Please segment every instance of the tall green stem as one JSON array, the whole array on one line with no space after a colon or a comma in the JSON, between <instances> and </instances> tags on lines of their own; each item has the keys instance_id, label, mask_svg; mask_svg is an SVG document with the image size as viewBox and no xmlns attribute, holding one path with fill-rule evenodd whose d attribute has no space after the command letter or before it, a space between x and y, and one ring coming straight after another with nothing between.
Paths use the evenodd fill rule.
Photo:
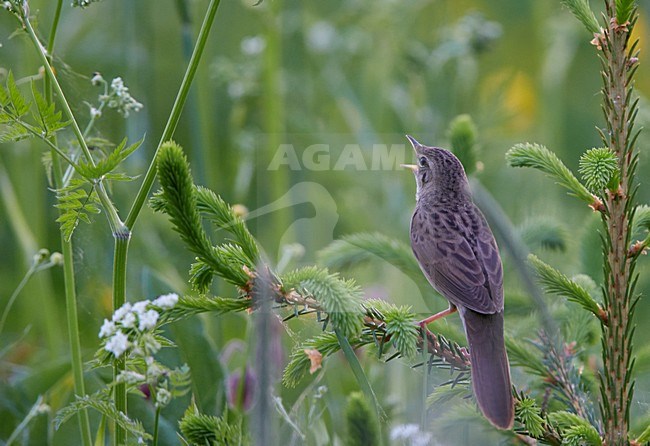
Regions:
<instances>
[{"instance_id":1,"label":"tall green stem","mask_svg":"<svg viewBox=\"0 0 650 446\"><path fill-rule=\"evenodd\" d=\"M160 417L161 408L157 407L155 412L154 427L153 436L153 440L152 442L153 446L157 446L158 444L159 421Z\"/></svg>"},{"instance_id":2,"label":"tall green stem","mask_svg":"<svg viewBox=\"0 0 650 446\"><path fill-rule=\"evenodd\" d=\"M211 0L199 33L196 44L166 125L142 184L128 215L125 222L126 227L132 229L153 185L156 174L156 158L162 144L170 139L173 135L181 115L185 103L187 99L192 82L194 78L207 41L208 36L214 20L220 1L221 0Z\"/></svg>"},{"instance_id":3,"label":"tall green stem","mask_svg":"<svg viewBox=\"0 0 650 446\"><path fill-rule=\"evenodd\" d=\"M63 257L64 283L68 332L72 361L72 366L75 394L85 396L85 388L78 321L75 278L73 257L72 240L67 240L62 230L60 236ZM78 415L82 442L83 446L91 446L92 442L89 418L87 410L82 408ZM58 0L49 38L47 51L49 56L52 54L62 6L62 0ZM61 162L56 150L52 149L53 175L56 188L62 187L63 182L62 175ZM45 76L45 96L49 102L53 103L52 84L50 76ZM30 37L36 38L30 24ZM56 139L54 135L52 143L56 146ZM39 42L39 54L43 53ZM47 57L46 62L50 63Z\"/></svg>"},{"instance_id":4,"label":"tall green stem","mask_svg":"<svg viewBox=\"0 0 650 446\"><path fill-rule=\"evenodd\" d=\"M130 239L130 234L120 237L116 237L115 244L113 270L113 309L115 310L121 307L126 301L126 276L128 248ZM117 409L126 415L127 412L127 393L125 383L117 383L114 388L114 400ZM126 444L126 431L117 424L115 424L115 432L114 445L119 446ZM125 359L122 357L115 361L113 369L113 377L115 382L117 382L117 377L121 372L125 370Z\"/></svg>"},{"instance_id":5,"label":"tall green stem","mask_svg":"<svg viewBox=\"0 0 650 446\"><path fill-rule=\"evenodd\" d=\"M64 257L64 283L65 289L66 311L68 323L68 330L72 360L72 367L74 382L75 394L81 396L86 395L83 374L83 364L82 359L79 333L74 270L72 245L61 232L62 253ZM80 427L83 445L88 446L92 444L89 420L87 411L84 409L79 412ZM59 181L60 179L60 170L59 172Z\"/></svg>"}]
</instances>

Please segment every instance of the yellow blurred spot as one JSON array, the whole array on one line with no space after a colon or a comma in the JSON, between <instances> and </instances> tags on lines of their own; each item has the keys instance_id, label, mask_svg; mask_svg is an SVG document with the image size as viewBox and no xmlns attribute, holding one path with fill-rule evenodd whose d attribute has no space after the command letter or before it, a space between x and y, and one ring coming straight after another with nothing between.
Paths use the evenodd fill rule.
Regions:
<instances>
[{"instance_id":1,"label":"yellow blurred spot","mask_svg":"<svg viewBox=\"0 0 650 446\"><path fill-rule=\"evenodd\" d=\"M514 77L506 91L504 106L510 118L510 125L513 130L525 130L532 125L537 106L537 98L534 86L529 76L519 71Z\"/></svg>"},{"instance_id":2,"label":"yellow blurred spot","mask_svg":"<svg viewBox=\"0 0 650 446\"><path fill-rule=\"evenodd\" d=\"M504 117L504 126L508 131L518 132L527 130L533 125L538 104L538 99L534 84L529 75L521 71L519 71L513 74L511 69L506 68L488 78L482 87L482 91L489 103L497 102L501 108L494 112Z\"/></svg>"},{"instance_id":3,"label":"yellow blurred spot","mask_svg":"<svg viewBox=\"0 0 650 446\"><path fill-rule=\"evenodd\" d=\"M102 286L99 290L99 294L100 298L99 300L101 309L103 314L109 314L109 315L113 312L112 303L112 289L106 286Z\"/></svg>"}]
</instances>

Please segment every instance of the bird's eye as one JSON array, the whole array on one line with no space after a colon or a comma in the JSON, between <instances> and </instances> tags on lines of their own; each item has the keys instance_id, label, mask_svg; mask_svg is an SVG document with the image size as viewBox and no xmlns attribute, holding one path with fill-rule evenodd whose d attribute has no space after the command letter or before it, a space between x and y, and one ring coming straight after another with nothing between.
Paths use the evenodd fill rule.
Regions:
<instances>
[{"instance_id":1,"label":"bird's eye","mask_svg":"<svg viewBox=\"0 0 650 446\"><path fill-rule=\"evenodd\" d=\"M427 165L427 161L425 157L420 157L419 160L419 166L422 167L426 167Z\"/></svg>"}]
</instances>

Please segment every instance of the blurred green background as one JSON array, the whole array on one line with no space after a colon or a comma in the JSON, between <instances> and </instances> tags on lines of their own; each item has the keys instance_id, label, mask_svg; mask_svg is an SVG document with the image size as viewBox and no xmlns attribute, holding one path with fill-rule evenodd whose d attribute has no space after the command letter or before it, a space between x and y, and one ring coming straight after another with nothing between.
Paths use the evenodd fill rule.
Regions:
<instances>
[{"instance_id":1,"label":"blurred green background","mask_svg":"<svg viewBox=\"0 0 650 446\"><path fill-rule=\"evenodd\" d=\"M306 253L291 264L314 263L317 251L339 236L359 231L380 232L405 242L415 198L413 176L394 165L389 169L372 169L373 145L384 144L410 157L403 134L412 134L425 144L446 146L448 122L461 113L469 113L478 127L481 169L476 176L501 205L515 226L522 229L543 219L559 223L566 239L565 252L530 248L568 275L587 273L597 280L601 277L596 216L539 173L506 167L503 154L516 142L531 141L547 145L576 172L581 152L601 144L594 126L601 125L599 63L587 32L557 1L333 0L327 2L223 0L190 97L174 139L188 152L196 182L212 188L230 202L245 205L251 212L250 226L273 261L286 264L288 243L301 243ZM79 119L84 124L100 91L89 82L95 70L109 80L120 75L144 109L126 119L107 110L97 126L97 135L115 142L126 136L133 141L147 135L143 145L124 167L130 175L142 175L149 163L180 83L207 1L103 0L84 10L64 6L55 52L56 71ZM67 369L67 337L61 269L38 273L23 290L0 337L0 415L0 437L5 439L40 394L46 391L55 410L69 399L72 382ZM4 308L38 248L60 250L54 193L49 190L41 159L45 146L32 140L0 146L0 308ZM137 300L171 290L185 292L188 265L192 260L164 217L146 209L135 226L129 255L128 298ZM97 216L93 225L81 225L75 234L75 262L84 355L89 360L98 345L97 330L111 309L112 238L105 218ZM397 423L418 423L421 406L420 372L403 363L384 365L370 358L363 362ZM246 351L247 315L197 318L201 326L176 327L175 339L185 352L170 354L170 361L187 361L195 350L215 364L225 345L241 337ZM416 284L394 268L379 261L343 273L358 280L369 296L387 298L423 312L445 308L445 301L424 299ZM10 68L18 80L39 74L37 57L9 14L0 13L0 67L3 77ZM334 357L320 383L326 386L323 445L334 441L346 394L357 386L344 361ZM644 321L650 317L650 303L642 299L637 314L638 381L632 406L637 429L650 411L650 333ZM508 256L504 255L506 279L506 327L514 337L533 337L538 323ZM641 41L641 66L636 80L642 98L638 125L650 124L650 71L646 67L650 37L650 3L642 1L635 34ZM459 424L433 431L440 444L475 444L480 429ZM650 203L648 136L640 137L639 202ZM301 161L304 150L313 144L326 144L332 162L323 170L307 169ZM333 168L345 144L358 144L369 169ZM300 169L267 169L281 144L292 144L300 161ZM42 37L47 38L55 1L30 1ZM112 194L124 218L137 191L139 181L116 185ZM319 330L311 320L291 323L294 340ZM55 444L64 444L77 434L76 422L69 422L53 436ZM641 259L639 292L648 293L648 260ZM561 319L573 309L550 296L547 301ZM289 390L275 389L291 405L304 389ZM455 315L440 328L452 335L459 322ZM515 370L514 382L524 387L530 380ZM245 360L245 354L225 367L233 372ZM231 295L234 290L217 283L215 293ZM598 346L585 346L599 362ZM293 343L291 336L283 335L286 352ZM203 379L214 381L207 366Z\"/></svg>"}]
</instances>

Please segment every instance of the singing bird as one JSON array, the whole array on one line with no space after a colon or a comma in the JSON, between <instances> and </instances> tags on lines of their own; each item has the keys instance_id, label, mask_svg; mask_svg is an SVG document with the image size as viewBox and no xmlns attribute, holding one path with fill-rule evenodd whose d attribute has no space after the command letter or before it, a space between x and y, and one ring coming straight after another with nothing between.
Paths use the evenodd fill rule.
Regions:
<instances>
[{"instance_id":1,"label":"singing bird","mask_svg":"<svg viewBox=\"0 0 650 446\"><path fill-rule=\"evenodd\" d=\"M468 181L461 162L449 151L441 148L422 145L412 137L407 135L416 153L417 165L403 165L414 172L417 184L416 207L411 221L410 236L412 249L422 271L432 286L450 302L449 309L421 321L422 327L439 318L458 311L464 327L470 351L472 384L475 397L481 412L497 428L510 430L514 421L514 403L511 387L509 366L504 340L504 318L503 273L499 251L493 235L482 213L472 201Z\"/></svg>"}]
</instances>

